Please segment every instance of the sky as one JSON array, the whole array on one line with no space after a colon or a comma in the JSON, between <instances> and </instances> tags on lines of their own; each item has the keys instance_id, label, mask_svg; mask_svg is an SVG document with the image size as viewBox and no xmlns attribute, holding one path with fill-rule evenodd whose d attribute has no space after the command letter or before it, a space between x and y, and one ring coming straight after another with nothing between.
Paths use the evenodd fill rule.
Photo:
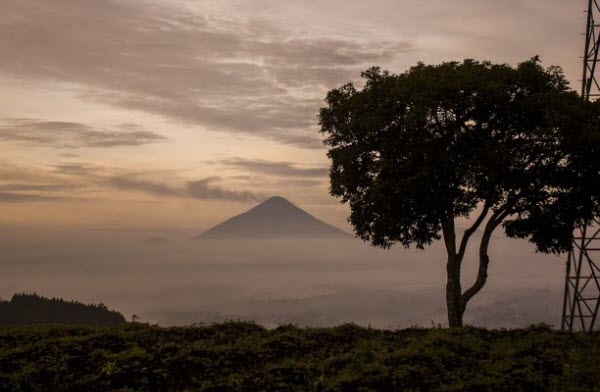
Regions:
<instances>
[{"instance_id":1,"label":"sky","mask_svg":"<svg viewBox=\"0 0 600 392\"><path fill-rule=\"evenodd\" d=\"M544 65L561 65L575 88L579 77L585 17L585 1L561 0L454 0L445 2L430 0L286 0L199 0L3 0L0 4L0 194L0 227L51 231L67 229L172 229L192 232L203 230L273 195L281 195L329 223L349 230L346 221L348 210L328 194L328 162L316 118L328 90L349 82L359 82L361 72L375 64L398 74L418 62L437 63L468 58L514 64L540 54Z\"/></svg>"}]
</instances>

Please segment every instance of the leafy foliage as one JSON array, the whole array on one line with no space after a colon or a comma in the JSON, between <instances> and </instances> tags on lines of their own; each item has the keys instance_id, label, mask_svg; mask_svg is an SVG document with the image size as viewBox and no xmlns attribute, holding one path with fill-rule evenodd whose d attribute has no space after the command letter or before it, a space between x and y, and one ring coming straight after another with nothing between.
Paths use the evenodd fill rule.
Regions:
<instances>
[{"instance_id":1,"label":"leafy foliage","mask_svg":"<svg viewBox=\"0 0 600 392\"><path fill-rule=\"evenodd\" d=\"M163 328L136 323L106 328L59 326L6 327L0 329L0 390L24 390L196 390L213 391L238 390L357 391L382 390L431 391L589 391L600 385L600 335L573 334L554 331L542 326L523 330L490 330L470 328L452 330L434 329L411 329L395 331L376 330L349 325L332 328L299 328L288 324L271 331L251 323L231 322L217 325L189 327Z\"/></svg>"},{"instance_id":2,"label":"leafy foliage","mask_svg":"<svg viewBox=\"0 0 600 392\"><path fill-rule=\"evenodd\" d=\"M125 319L122 314L116 311L110 310L103 304L94 304L88 305L73 301L66 301L60 298L56 298L48 299L35 294L15 294L10 301L0 301L0 325L15 325L49 323L60 323L83 324L97 326L106 326L124 323Z\"/></svg>"},{"instance_id":3,"label":"leafy foliage","mask_svg":"<svg viewBox=\"0 0 600 392\"><path fill-rule=\"evenodd\" d=\"M587 223L600 214L600 103L585 102L570 90L560 68L542 68L537 57L514 67L470 60L432 65L420 64L401 74L392 74L373 68L363 73L366 84L361 91L349 84L329 92L326 99L327 106L320 111L321 130L325 135L331 161L331 193L351 206L350 220L358 236L379 246L388 247L395 243L422 248L439 238L444 224L459 217L467 217L479 206L487 206L499 224L508 217L504 225L507 236L529 238L542 252L560 252L569 249L573 227L579 223Z\"/></svg>"}]
</instances>

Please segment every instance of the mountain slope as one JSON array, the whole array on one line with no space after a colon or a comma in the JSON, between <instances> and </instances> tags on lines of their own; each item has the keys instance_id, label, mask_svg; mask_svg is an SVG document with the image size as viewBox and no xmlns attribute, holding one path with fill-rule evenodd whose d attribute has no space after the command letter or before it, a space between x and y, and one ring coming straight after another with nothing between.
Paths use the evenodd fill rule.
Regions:
<instances>
[{"instance_id":1,"label":"mountain slope","mask_svg":"<svg viewBox=\"0 0 600 392\"><path fill-rule=\"evenodd\" d=\"M350 238L349 234L343 231L323 222L297 207L282 197L275 196L241 214L233 217L222 223L217 225L203 233L197 238L214 239L243 239L290 238Z\"/></svg>"}]
</instances>

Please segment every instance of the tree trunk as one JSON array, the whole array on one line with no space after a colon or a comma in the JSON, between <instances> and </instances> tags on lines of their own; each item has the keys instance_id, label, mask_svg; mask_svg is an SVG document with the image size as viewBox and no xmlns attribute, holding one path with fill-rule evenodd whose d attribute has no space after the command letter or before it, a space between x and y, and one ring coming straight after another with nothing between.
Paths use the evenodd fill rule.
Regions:
<instances>
[{"instance_id":1,"label":"tree trunk","mask_svg":"<svg viewBox=\"0 0 600 392\"><path fill-rule=\"evenodd\" d=\"M446 298L449 328L463 327L463 316L465 312L467 303L484 285L487 279L487 271L489 263L488 248L491 235L494 230L503 220L509 213L505 210L500 210L495 212L487 223L481 240L479 252L479 269L477 278L475 282L469 289L462 293L461 280L461 267L462 263L470 236L474 233L484 220L490 208L486 203L480 215L470 228L466 230L461 241L459 251L456 250L455 234L455 230L453 218L451 216L446 222L442 222L442 228L448 257L447 262L447 273Z\"/></svg>"},{"instance_id":2,"label":"tree trunk","mask_svg":"<svg viewBox=\"0 0 600 392\"><path fill-rule=\"evenodd\" d=\"M463 327L463 315L466 307L463 304L461 296L462 292L460 279L461 267L461 261L455 256L449 255L447 265L447 274L446 297L449 327Z\"/></svg>"}]
</instances>

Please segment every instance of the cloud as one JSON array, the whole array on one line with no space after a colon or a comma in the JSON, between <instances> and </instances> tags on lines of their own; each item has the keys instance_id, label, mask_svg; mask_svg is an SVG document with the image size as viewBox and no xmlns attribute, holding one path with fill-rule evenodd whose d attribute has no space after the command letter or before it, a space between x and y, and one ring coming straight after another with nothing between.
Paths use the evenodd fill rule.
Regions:
<instances>
[{"instance_id":1,"label":"cloud","mask_svg":"<svg viewBox=\"0 0 600 392\"><path fill-rule=\"evenodd\" d=\"M91 177L96 175L104 169L94 166L88 164L76 163L65 163L61 164L50 165L51 168L58 174L70 175L75 176L84 176Z\"/></svg>"},{"instance_id":2,"label":"cloud","mask_svg":"<svg viewBox=\"0 0 600 392\"><path fill-rule=\"evenodd\" d=\"M148 237L144 239L144 242L149 243L165 243L169 241L167 239L163 237L154 236L152 237Z\"/></svg>"},{"instance_id":3,"label":"cloud","mask_svg":"<svg viewBox=\"0 0 600 392\"><path fill-rule=\"evenodd\" d=\"M46 170L29 170L17 166L0 163L0 177L5 183L0 182L0 202L22 202L74 200L80 198L88 199L98 192L104 192L109 189L140 192L161 197L171 197L204 200L218 200L242 202L255 202L265 199L266 195L246 190L228 189L218 184L221 178L214 176L193 180L186 180L179 177L176 170L139 172L133 173L125 168L97 166L86 163L75 163L48 165Z\"/></svg>"},{"instance_id":4,"label":"cloud","mask_svg":"<svg viewBox=\"0 0 600 392\"><path fill-rule=\"evenodd\" d=\"M95 166L85 163L68 163L50 166L57 175L77 177L84 183L102 188L107 186L115 189L141 192L156 196L186 198L191 198L203 200L221 200L245 202L250 201L256 201L264 199L265 195L245 190L234 190L226 189L216 184L222 178L213 176L191 181L180 180L177 176L176 171L166 171L170 174L167 178L164 170L159 172L153 171L138 173L133 173L121 168Z\"/></svg>"},{"instance_id":5,"label":"cloud","mask_svg":"<svg viewBox=\"0 0 600 392\"><path fill-rule=\"evenodd\" d=\"M311 149L323 149L323 141L321 138L315 137L305 134L285 134L272 132L270 133L266 133L265 136L270 139L276 140L282 143L292 145L300 148Z\"/></svg>"},{"instance_id":6,"label":"cloud","mask_svg":"<svg viewBox=\"0 0 600 392\"><path fill-rule=\"evenodd\" d=\"M328 167L312 167L310 168L300 167L296 164L291 162L282 162L270 161L259 159L231 158L212 163L218 163L227 166L233 167L247 171L286 177L324 177L328 175L329 171Z\"/></svg>"},{"instance_id":7,"label":"cloud","mask_svg":"<svg viewBox=\"0 0 600 392\"><path fill-rule=\"evenodd\" d=\"M37 184L36 184L0 184L0 192L26 191L55 191L59 190L72 189L72 186L62 185Z\"/></svg>"},{"instance_id":8,"label":"cloud","mask_svg":"<svg viewBox=\"0 0 600 392\"><path fill-rule=\"evenodd\" d=\"M159 182L125 176L119 176L107 179L107 184L118 189L138 191L157 196L182 197L192 198L204 200L220 200L244 202L261 200L265 197L249 191L238 191L225 189L213 183L220 179L217 177L210 177L194 181L189 181L183 186L174 186Z\"/></svg>"},{"instance_id":9,"label":"cloud","mask_svg":"<svg viewBox=\"0 0 600 392\"><path fill-rule=\"evenodd\" d=\"M0 119L0 140L64 148L93 147L103 148L127 146L134 146L163 141L167 138L153 132L142 130L131 124L125 124L121 126L124 130L99 131L82 123L61 121L45 121L34 119L14 119Z\"/></svg>"},{"instance_id":10,"label":"cloud","mask_svg":"<svg viewBox=\"0 0 600 392\"><path fill-rule=\"evenodd\" d=\"M8 184L0 184L0 203L18 203L25 202L48 201L61 201L69 198L60 195L60 192L72 190L78 187L77 185L69 184L42 184L10 183Z\"/></svg>"},{"instance_id":11,"label":"cloud","mask_svg":"<svg viewBox=\"0 0 600 392\"><path fill-rule=\"evenodd\" d=\"M186 196L185 190L181 188L175 188L163 183L160 183L146 180L131 178L124 176L117 177L113 177L106 180L107 184L118 189L139 191L160 196L171 196L182 197Z\"/></svg>"},{"instance_id":12,"label":"cloud","mask_svg":"<svg viewBox=\"0 0 600 392\"><path fill-rule=\"evenodd\" d=\"M22 167L0 162L0 203L14 203L44 201L54 201L73 200L77 197L70 196L73 192L81 189L85 186L77 182L67 181L43 170Z\"/></svg>"},{"instance_id":13,"label":"cloud","mask_svg":"<svg viewBox=\"0 0 600 392\"><path fill-rule=\"evenodd\" d=\"M0 72L7 77L75 83L84 88L83 98L103 102L117 107L148 112L212 130L248 133L303 148L318 149L323 147L316 137L316 116L322 103L320 99L328 89L356 78L361 70L371 65L381 63L413 50L407 41L361 40L296 34L273 27L263 20L216 17L145 1L126 1L82 2L78 0L29 0L4 2L0 14L0 29L11 32L0 36ZM108 137L98 136L97 146L134 143L144 136L155 142L151 135L133 134L130 139L115 135Z\"/></svg>"},{"instance_id":14,"label":"cloud","mask_svg":"<svg viewBox=\"0 0 600 392\"><path fill-rule=\"evenodd\" d=\"M0 191L0 203L16 203L25 202L48 201L60 201L66 199L63 197L52 196L41 194L17 193L13 192L6 192Z\"/></svg>"},{"instance_id":15,"label":"cloud","mask_svg":"<svg viewBox=\"0 0 600 392\"><path fill-rule=\"evenodd\" d=\"M236 201L257 201L264 198L264 196L260 196L250 191L235 191L227 190L211 184L216 178L207 178L202 180L192 181L187 183L186 188L187 192L195 198L202 199L212 199Z\"/></svg>"},{"instance_id":16,"label":"cloud","mask_svg":"<svg viewBox=\"0 0 600 392\"><path fill-rule=\"evenodd\" d=\"M285 180L280 180L273 183L278 187L288 187L303 188L303 189L315 187L324 185L322 181L306 179L283 179Z\"/></svg>"}]
</instances>

